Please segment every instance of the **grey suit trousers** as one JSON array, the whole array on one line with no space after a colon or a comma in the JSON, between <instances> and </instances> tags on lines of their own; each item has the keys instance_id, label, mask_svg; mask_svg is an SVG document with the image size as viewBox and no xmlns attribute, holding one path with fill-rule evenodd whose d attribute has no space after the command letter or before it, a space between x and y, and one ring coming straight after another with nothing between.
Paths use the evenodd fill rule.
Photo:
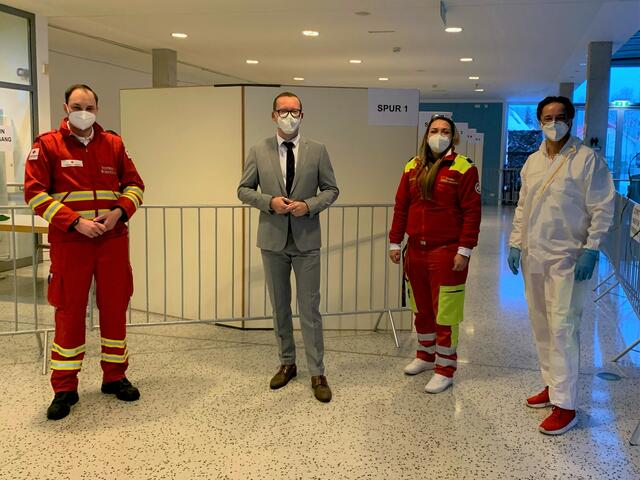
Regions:
<instances>
[{"instance_id":1,"label":"grey suit trousers","mask_svg":"<svg viewBox=\"0 0 640 480\"><path fill-rule=\"evenodd\" d=\"M281 364L293 364L296 360L296 355L293 331L291 300L291 267L295 275L300 322L309 371L312 376L324 375L324 365L323 361L324 349L322 319L319 309L320 303L320 249L301 252L297 247L290 230L285 248L280 251L261 250L266 280L273 310L275 334L278 342Z\"/></svg>"}]
</instances>

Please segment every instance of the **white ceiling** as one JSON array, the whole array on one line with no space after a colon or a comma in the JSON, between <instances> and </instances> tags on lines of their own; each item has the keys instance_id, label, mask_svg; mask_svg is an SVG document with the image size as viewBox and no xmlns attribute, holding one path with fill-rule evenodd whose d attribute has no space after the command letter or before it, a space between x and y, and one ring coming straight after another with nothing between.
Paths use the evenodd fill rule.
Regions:
<instances>
[{"instance_id":1,"label":"white ceiling","mask_svg":"<svg viewBox=\"0 0 640 480\"><path fill-rule=\"evenodd\" d=\"M153 48L177 49L179 60L202 66L233 77L267 84L293 84L293 76L303 76L305 85L405 88L419 88L423 99L479 99L534 100L557 91L559 82L572 81L577 84L584 81L587 46L590 41L613 41L614 51L640 28L640 0L447 0L447 25L464 27L463 34L445 34L437 0L232 0L113 0L96 2L83 0L0 0L14 7L48 16L50 24L149 51ZM468 75L478 75L485 93L473 92L476 81L468 80ZM177 40L169 37L175 31L188 33L188 40ZM302 37L301 30L319 30L318 38ZM350 58L362 58L362 65L348 64ZM459 57L474 57L473 63L460 63ZM259 65L246 65L247 58L260 60ZM49 48L55 49L56 36L52 35ZM367 33L373 30L390 30L394 33ZM390 77L388 82L377 81L380 76ZM355 15L360 11L371 12L366 16ZM393 53L393 47L401 47L401 52Z\"/></svg>"}]
</instances>

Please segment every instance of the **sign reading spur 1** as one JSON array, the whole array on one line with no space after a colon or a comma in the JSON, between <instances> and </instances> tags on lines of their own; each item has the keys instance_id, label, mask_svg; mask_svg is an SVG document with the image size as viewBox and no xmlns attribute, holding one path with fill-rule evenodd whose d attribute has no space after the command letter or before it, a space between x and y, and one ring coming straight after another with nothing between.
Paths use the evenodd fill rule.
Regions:
<instances>
[{"instance_id":1,"label":"sign reading spur 1","mask_svg":"<svg viewBox=\"0 0 640 480\"><path fill-rule=\"evenodd\" d=\"M418 122L419 96L419 89L380 89L370 88L368 91L368 125L393 126L417 126Z\"/></svg>"}]
</instances>

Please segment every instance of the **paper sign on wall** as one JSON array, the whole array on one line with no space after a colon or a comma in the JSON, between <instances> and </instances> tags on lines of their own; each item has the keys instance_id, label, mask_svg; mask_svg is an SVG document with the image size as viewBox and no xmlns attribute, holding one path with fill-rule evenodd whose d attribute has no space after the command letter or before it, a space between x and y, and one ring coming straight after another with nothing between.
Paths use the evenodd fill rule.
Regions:
<instances>
[{"instance_id":1,"label":"paper sign on wall","mask_svg":"<svg viewBox=\"0 0 640 480\"><path fill-rule=\"evenodd\" d=\"M418 122L419 90L415 89L368 89L368 124L373 125L396 126L416 126Z\"/></svg>"},{"instance_id":2,"label":"paper sign on wall","mask_svg":"<svg viewBox=\"0 0 640 480\"><path fill-rule=\"evenodd\" d=\"M640 204L635 204L632 213L630 229L630 236L636 241L640 243Z\"/></svg>"},{"instance_id":3,"label":"paper sign on wall","mask_svg":"<svg viewBox=\"0 0 640 480\"><path fill-rule=\"evenodd\" d=\"M4 126L0 126L0 151L5 152L12 152L14 147L13 141L13 128L8 125Z\"/></svg>"}]
</instances>

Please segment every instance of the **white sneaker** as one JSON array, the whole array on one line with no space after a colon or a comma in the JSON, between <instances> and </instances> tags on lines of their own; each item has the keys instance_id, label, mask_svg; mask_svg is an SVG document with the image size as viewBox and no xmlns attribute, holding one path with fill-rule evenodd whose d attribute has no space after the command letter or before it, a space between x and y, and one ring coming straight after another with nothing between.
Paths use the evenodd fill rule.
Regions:
<instances>
[{"instance_id":1,"label":"white sneaker","mask_svg":"<svg viewBox=\"0 0 640 480\"><path fill-rule=\"evenodd\" d=\"M425 361L419 358L414 358L409 364L404 367L404 373L408 375L416 375L425 371L434 369L434 362Z\"/></svg>"},{"instance_id":2,"label":"white sneaker","mask_svg":"<svg viewBox=\"0 0 640 480\"><path fill-rule=\"evenodd\" d=\"M453 384L453 379L436 373L433 376L427 384L424 389L425 392L433 394L439 393L445 390Z\"/></svg>"}]
</instances>

